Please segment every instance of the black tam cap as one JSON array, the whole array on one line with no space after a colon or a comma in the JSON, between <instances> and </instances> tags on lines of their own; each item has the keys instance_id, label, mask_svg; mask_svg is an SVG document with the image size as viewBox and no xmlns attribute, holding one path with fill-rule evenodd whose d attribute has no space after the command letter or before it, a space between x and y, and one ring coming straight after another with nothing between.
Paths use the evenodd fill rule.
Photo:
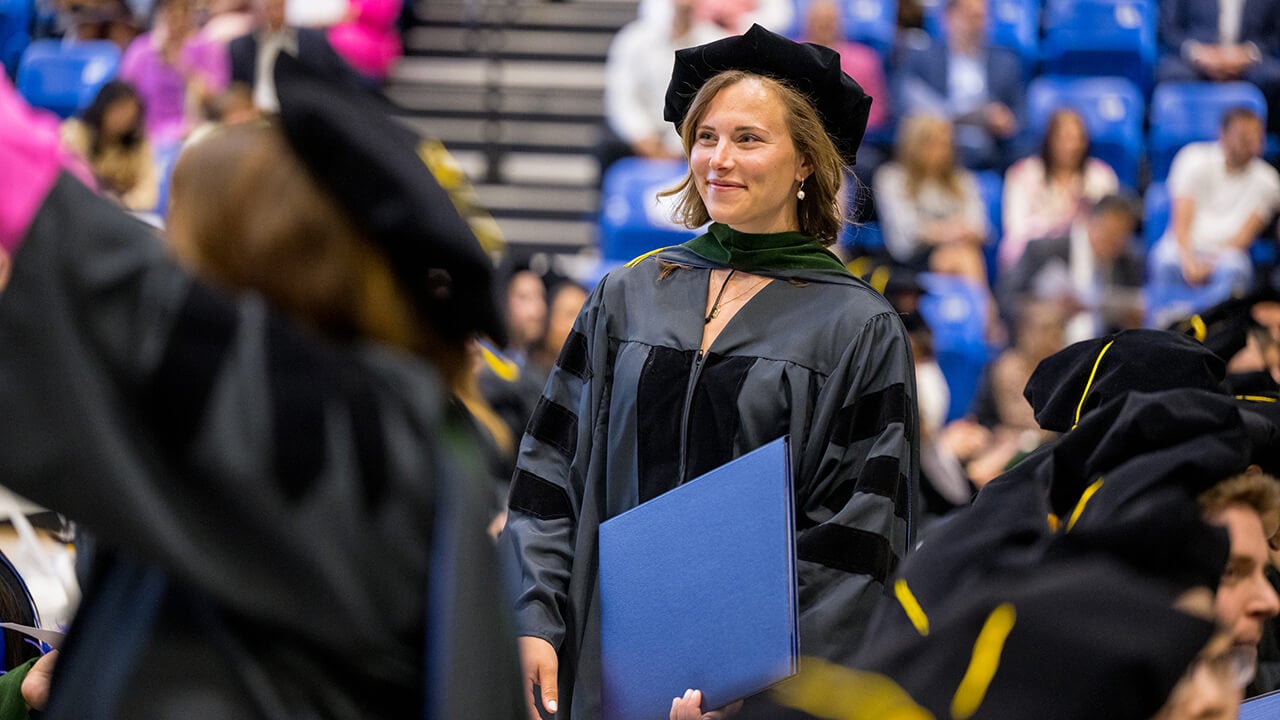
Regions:
<instances>
[{"instance_id":1,"label":"black tam cap","mask_svg":"<svg viewBox=\"0 0 1280 720\"><path fill-rule=\"evenodd\" d=\"M813 105L841 155L849 165L853 165L867 124L872 98L865 93L860 85L841 70L839 53L829 48L811 43L798 43L754 24L746 33L676 52L673 74L667 90L664 117L679 129L697 93L709 79L724 71L737 70L751 72L781 81L806 96Z\"/></svg>"},{"instance_id":2,"label":"black tam cap","mask_svg":"<svg viewBox=\"0 0 1280 720\"><path fill-rule=\"evenodd\" d=\"M1225 365L1218 356L1191 338L1175 332L1155 330L1126 330L1117 333L1073 344L1042 361L1033 373L1024 390L1024 395L1034 410L1037 422L1043 429L1061 432L1069 431L1091 410L1129 392L1156 392L1167 389L1186 388L1220 391L1225 374Z\"/></svg>"},{"instance_id":3,"label":"black tam cap","mask_svg":"<svg viewBox=\"0 0 1280 720\"><path fill-rule=\"evenodd\" d=\"M505 331L492 283L492 264L449 196L417 153L422 139L389 117L386 99L337 78L328 77L286 53L280 53L274 70L285 138L304 163L386 255L398 280L420 309L446 337L460 341L477 330L505 344Z\"/></svg>"}]
</instances>

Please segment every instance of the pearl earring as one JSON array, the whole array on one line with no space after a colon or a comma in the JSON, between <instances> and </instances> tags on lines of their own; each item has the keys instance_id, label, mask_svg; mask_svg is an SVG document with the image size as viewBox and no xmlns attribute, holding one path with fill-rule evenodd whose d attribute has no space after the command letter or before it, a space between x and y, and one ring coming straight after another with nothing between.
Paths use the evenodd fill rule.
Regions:
<instances>
[{"instance_id":1,"label":"pearl earring","mask_svg":"<svg viewBox=\"0 0 1280 720\"><path fill-rule=\"evenodd\" d=\"M804 180L802 179L800 182L800 186L796 194L797 199L801 201L805 199L806 195L803 189Z\"/></svg>"}]
</instances>

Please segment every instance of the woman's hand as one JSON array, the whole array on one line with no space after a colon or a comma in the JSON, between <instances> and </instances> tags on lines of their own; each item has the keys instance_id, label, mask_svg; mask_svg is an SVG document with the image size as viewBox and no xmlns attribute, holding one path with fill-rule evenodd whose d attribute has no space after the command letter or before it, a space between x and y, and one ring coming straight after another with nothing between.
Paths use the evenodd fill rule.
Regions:
<instances>
[{"instance_id":1,"label":"woman's hand","mask_svg":"<svg viewBox=\"0 0 1280 720\"><path fill-rule=\"evenodd\" d=\"M550 713L554 715L558 708L558 655L550 643L540 637L522 636L518 638L524 690L529 706L530 720L539 720L538 701L533 692L534 686L539 686L541 693L541 705Z\"/></svg>"},{"instance_id":2,"label":"woman's hand","mask_svg":"<svg viewBox=\"0 0 1280 720\"><path fill-rule=\"evenodd\" d=\"M47 703L54 666L57 660L58 650L53 650L41 657L29 670L21 685L21 693L28 708L32 710L43 711Z\"/></svg>"},{"instance_id":3,"label":"woman's hand","mask_svg":"<svg viewBox=\"0 0 1280 720\"><path fill-rule=\"evenodd\" d=\"M724 720L736 714L741 709L743 702L739 700L715 711L701 712L702 695L700 690L687 690L682 697L674 698L669 716L670 720Z\"/></svg>"}]
</instances>

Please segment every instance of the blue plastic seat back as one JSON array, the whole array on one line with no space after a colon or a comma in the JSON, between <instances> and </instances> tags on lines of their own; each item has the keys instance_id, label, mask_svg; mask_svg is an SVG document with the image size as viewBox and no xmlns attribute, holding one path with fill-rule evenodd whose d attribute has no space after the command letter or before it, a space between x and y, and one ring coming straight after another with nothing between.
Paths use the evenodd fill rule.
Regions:
<instances>
[{"instance_id":1,"label":"blue plastic seat back","mask_svg":"<svg viewBox=\"0 0 1280 720\"><path fill-rule=\"evenodd\" d=\"M676 224L669 217L670 200L659 202L656 193L676 185L688 170L684 160L666 161L629 157L618 160L607 169L603 183L599 224L599 246L604 259L627 261L655 249L684 242L698 233Z\"/></svg>"},{"instance_id":2,"label":"blue plastic seat back","mask_svg":"<svg viewBox=\"0 0 1280 720\"><path fill-rule=\"evenodd\" d=\"M990 226L990 235L983 249L989 284L994 285L998 266L997 259L999 241L1003 234L1002 229L1003 177L997 172L988 170L975 173L980 195L987 209Z\"/></svg>"},{"instance_id":3,"label":"blue plastic seat back","mask_svg":"<svg viewBox=\"0 0 1280 720\"><path fill-rule=\"evenodd\" d=\"M1156 6L1154 0L1048 0L1045 15L1045 35L1042 45L1043 73L1050 74L1093 76L1120 76L1128 78L1145 93L1152 88L1156 55Z\"/></svg>"},{"instance_id":4,"label":"blue plastic seat back","mask_svg":"<svg viewBox=\"0 0 1280 720\"><path fill-rule=\"evenodd\" d=\"M930 327L938 363L947 381L951 395L947 419L952 420L964 416L970 406L983 369L990 357L990 351L986 343L986 305L987 291L960 277L923 272L917 278L926 291L920 302L920 312Z\"/></svg>"},{"instance_id":5,"label":"blue plastic seat back","mask_svg":"<svg viewBox=\"0 0 1280 720\"><path fill-rule=\"evenodd\" d=\"M1143 230L1142 235L1145 246L1148 252L1163 235L1168 225L1171 215L1171 199L1166 184L1162 181L1153 181L1148 186L1144 195Z\"/></svg>"},{"instance_id":6,"label":"blue plastic seat back","mask_svg":"<svg viewBox=\"0 0 1280 720\"><path fill-rule=\"evenodd\" d=\"M1081 115L1091 140L1091 154L1109 164L1116 172L1121 183L1132 190L1137 188L1143 141L1144 98L1138 87L1124 77L1081 77L1045 75L1037 78L1027 87L1028 128L1033 137L1042 138L1053 113L1067 106Z\"/></svg>"},{"instance_id":7,"label":"blue plastic seat back","mask_svg":"<svg viewBox=\"0 0 1280 720\"><path fill-rule=\"evenodd\" d=\"M34 15L33 0L0 0L0 62L4 67L4 71L12 78L16 77L17 69L21 55L31 40L30 34Z\"/></svg>"},{"instance_id":8,"label":"blue plastic seat back","mask_svg":"<svg viewBox=\"0 0 1280 720\"><path fill-rule=\"evenodd\" d=\"M102 86L117 75L122 53L115 44L108 41L90 41L68 44L55 40L38 40L30 44L24 52L18 69L17 88L30 104L50 110L65 118L80 112L90 104Z\"/></svg>"},{"instance_id":9,"label":"blue plastic seat back","mask_svg":"<svg viewBox=\"0 0 1280 720\"><path fill-rule=\"evenodd\" d=\"M1025 78L1033 78L1040 58L1040 21L1042 9L1041 0L989 0L989 40L992 46L1006 48L1016 53L1021 59ZM924 28L931 37L939 41L945 39L945 16L946 0L935 0L924 5Z\"/></svg>"},{"instance_id":10,"label":"blue plastic seat back","mask_svg":"<svg viewBox=\"0 0 1280 720\"><path fill-rule=\"evenodd\" d=\"M1249 107L1266 121L1267 107L1264 96L1255 85L1245 82L1220 83L1208 82L1170 82L1160 84L1154 89L1151 105L1151 125L1148 143L1148 153L1153 180L1162 180L1167 176L1174 156L1185 145L1192 142L1214 140L1218 138L1221 117L1226 110L1240 106Z\"/></svg>"}]
</instances>

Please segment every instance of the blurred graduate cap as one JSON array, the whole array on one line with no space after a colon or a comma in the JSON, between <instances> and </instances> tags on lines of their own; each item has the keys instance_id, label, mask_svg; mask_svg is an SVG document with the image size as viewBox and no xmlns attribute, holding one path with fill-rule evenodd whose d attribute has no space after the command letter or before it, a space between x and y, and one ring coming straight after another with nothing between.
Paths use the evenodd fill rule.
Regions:
<instances>
[{"instance_id":1,"label":"blurred graduate cap","mask_svg":"<svg viewBox=\"0 0 1280 720\"><path fill-rule=\"evenodd\" d=\"M286 140L321 184L325 186L386 255L394 273L417 306L445 336L459 341L478 331L505 345L506 333L493 285L491 262L447 192L440 185L420 155L422 139L389 116L390 105L384 98L341 78L327 76L287 53L281 53L276 61L275 80L281 108L280 116Z\"/></svg>"},{"instance_id":2,"label":"blurred graduate cap","mask_svg":"<svg viewBox=\"0 0 1280 720\"><path fill-rule=\"evenodd\" d=\"M769 77L783 82L810 100L844 160L851 166L855 164L857 150L864 135L872 100L857 82L842 71L838 52L812 43L798 43L754 24L744 34L677 51L672 75L666 95L664 118L675 125L678 132L697 92L714 76L727 70L741 70Z\"/></svg>"}]
</instances>

